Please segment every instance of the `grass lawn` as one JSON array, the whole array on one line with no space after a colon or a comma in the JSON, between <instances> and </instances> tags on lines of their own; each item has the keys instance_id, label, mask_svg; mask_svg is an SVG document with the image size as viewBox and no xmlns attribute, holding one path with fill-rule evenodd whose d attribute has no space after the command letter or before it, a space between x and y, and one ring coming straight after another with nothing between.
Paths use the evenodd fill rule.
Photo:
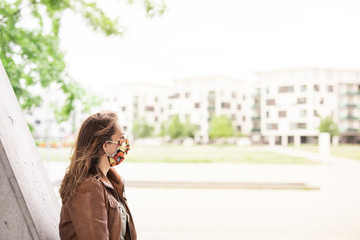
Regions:
<instances>
[{"instance_id":1,"label":"grass lawn","mask_svg":"<svg viewBox=\"0 0 360 240\"><path fill-rule=\"evenodd\" d=\"M249 147L225 146L216 146L212 145L198 146L166 145L161 146L132 146L130 151L126 159L129 162L153 162L176 163L242 163L265 164L315 164L315 162L302 158L289 156L281 154L266 151L264 147L259 146ZM65 161L69 159L70 152L70 148L49 149L43 148L39 148L40 155L45 162L48 155L51 161Z\"/></svg>"},{"instance_id":2,"label":"grass lawn","mask_svg":"<svg viewBox=\"0 0 360 240\"><path fill-rule=\"evenodd\" d=\"M357 160L360 160L360 145L340 145L338 146L331 146L331 155L334 156L340 157L349 158ZM301 147L295 147L300 150L309 151L313 152L318 153L318 145L314 145L307 144L303 145L299 146Z\"/></svg>"}]
</instances>

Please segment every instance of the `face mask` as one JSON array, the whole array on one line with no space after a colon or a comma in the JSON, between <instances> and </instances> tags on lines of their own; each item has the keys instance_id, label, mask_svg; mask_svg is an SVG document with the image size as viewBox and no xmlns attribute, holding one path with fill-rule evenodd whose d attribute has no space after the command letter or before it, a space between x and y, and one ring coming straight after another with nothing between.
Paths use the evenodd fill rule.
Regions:
<instances>
[{"instance_id":1,"label":"face mask","mask_svg":"<svg viewBox=\"0 0 360 240\"><path fill-rule=\"evenodd\" d=\"M125 157L130 149L130 147L128 139L123 139L119 141L107 141L107 143L117 143L117 148L114 154L110 155L105 151L106 155L107 153L109 164L110 162L110 166L115 166L121 163L125 158Z\"/></svg>"}]
</instances>

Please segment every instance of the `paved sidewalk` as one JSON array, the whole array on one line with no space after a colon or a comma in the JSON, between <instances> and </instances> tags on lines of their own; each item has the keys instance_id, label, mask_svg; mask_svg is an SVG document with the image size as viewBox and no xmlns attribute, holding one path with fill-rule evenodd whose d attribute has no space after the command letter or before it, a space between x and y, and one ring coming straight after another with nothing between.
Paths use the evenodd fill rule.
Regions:
<instances>
[{"instance_id":1,"label":"paved sidewalk","mask_svg":"<svg viewBox=\"0 0 360 240\"><path fill-rule=\"evenodd\" d=\"M137 227L138 238L144 240L156 239L161 240L213 240L217 239L230 240L290 240L360 240L360 210L358 206L360 201L360 165L357 161L337 159L323 163L298 165L256 164L210 163L170 163L136 163L124 162L120 165L115 167L125 180L127 195ZM49 164L43 163L48 170L50 179L57 188L65 172L66 164L62 162L53 162ZM283 185L287 184L292 185L301 184L319 189L310 191L299 191L295 188L288 190L274 190L274 184ZM312 153L293 151L276 147L273 151L315 159L317 155ZM247 190L249 185L256 186L263 186L262 190ZM230 188L229 183L236 184L238 188ZM163 187L171 182L172 186ZM190 187L181 187L182 183ZM154 186L154 184L164 184L161 186ZM146 184L153 185L148 188Z\"/></svg>"},{"instance_id":2,"label":"paved sidewalk","mask_svg":"<svg viewBox=\"0 0 360 240\"><path fill-rule=\"evenodd\" d=\"M346 177L346 171L360 171L360 163L354 160L334 158L334 160L320 164L289 165L269 164L247 164L225 163L129 163L125 161L120 165L115 167L120 174L126 181L128 187L151 187L149 184L154 183L152 187L180 187L182 185L187 188L192 186L195 188L226 188L226 183L230 189L234 184L237 188L252 189L313 189L323 188L329 185L340 184L337 177L332 176L340 176L342 172ZM48 170L50 180L55 186L59 185L66 168L66 163L60 162L45 163L45 166ZM315 159L318 155L316 154L290 149L284 149L278 147L271 150L291 155Z\"/></svg>"},{"instance_id":3,"label":"paved sidewalk","mask_svg":"<svg viewBox=\"0 0 360 240\"><path fill-rule=\"evenodd\" d=\"M321 162L325 164L344 165L354 165L352 166L360 165L360 161L355 160L351 159L338 157L334 156L330 156L325 158L323 157L318 153L311 152L309 151L305 151L289 147L275 146L266 146L268 147L264 147L270 151L277 153L296 157L300 157L304 158L318 162Z\"/></svg>"}]
</instances>

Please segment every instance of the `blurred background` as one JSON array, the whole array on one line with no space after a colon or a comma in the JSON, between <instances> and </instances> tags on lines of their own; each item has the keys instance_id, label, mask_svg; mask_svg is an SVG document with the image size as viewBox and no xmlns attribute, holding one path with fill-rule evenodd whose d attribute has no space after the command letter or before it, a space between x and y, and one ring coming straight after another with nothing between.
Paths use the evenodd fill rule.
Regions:
<instances>
[{"instance_id":1,"label":"blurred background","mask_svg":"<svg viewBox=\"0 0 360 240\"><path fill-rule=\"evenodd\" d=\"M271 239L360 240L360 80L360 31L359 2L354 0L325 0L300 1L270 0L237 1L233 0L97 1L74 0L45 2L27 1L0 1L0 56L26 118L56 194L69 161L71 150L82 122L91 114L103 110L116 111L131 143L131 149L125 161L115 169L126 179L127 194L137 227L139 239Z\"/></svg>"}]
</instances>

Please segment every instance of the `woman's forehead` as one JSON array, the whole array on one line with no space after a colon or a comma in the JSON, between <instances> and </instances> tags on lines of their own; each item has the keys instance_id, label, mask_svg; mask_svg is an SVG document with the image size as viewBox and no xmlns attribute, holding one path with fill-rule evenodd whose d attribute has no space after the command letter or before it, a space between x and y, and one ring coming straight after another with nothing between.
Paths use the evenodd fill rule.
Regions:
<instances>
[{"instance_id":1,"label":"woman's forehead","mask_svg":"<svg viewBox=\"0 0 360 240\"><path fill-rule=\"evenodd\" d=\"M117 136L117 135L121 137L123 134L124 136L124 131L122 127L121 128L120 124L116 124L116 130L114 135Z\"/></svg>"}]
</instances>

